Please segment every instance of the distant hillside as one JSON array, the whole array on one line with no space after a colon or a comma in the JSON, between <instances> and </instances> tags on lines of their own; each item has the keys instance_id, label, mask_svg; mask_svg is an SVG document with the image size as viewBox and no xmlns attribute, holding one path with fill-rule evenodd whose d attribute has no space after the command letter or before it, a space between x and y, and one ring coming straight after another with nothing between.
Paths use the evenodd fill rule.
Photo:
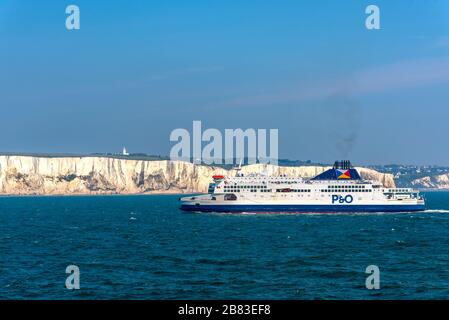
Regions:
<instances>
[{"instance_id":1,"label":"distant hillside","mask_svg":"<svg viewBox=\"0 0 449 320\"><path fill-rule=\"evenodd\" d=\"M404 165L399 165L395 164L393 165L373 166L369 166L370 168L393 175L395 182L398 187L407 187L424 188L449 189L449 184L445 180L449 173L449 167L439 166L426 166Z\"/></svg>"}]
</instances>

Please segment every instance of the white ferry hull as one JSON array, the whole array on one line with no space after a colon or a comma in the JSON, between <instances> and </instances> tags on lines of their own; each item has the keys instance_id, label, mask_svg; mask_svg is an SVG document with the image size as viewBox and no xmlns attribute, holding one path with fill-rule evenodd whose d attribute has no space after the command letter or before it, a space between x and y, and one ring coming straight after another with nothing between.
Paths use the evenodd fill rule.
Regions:
<instances>
[{"instance_id":1,"label":"white ferry hull","mask_svg":"<svg viewBox=\"0 0 449 320\"><path fill-rule=\"evenodd\" d=\"M210 212L243 212L266 213L276 212L279 213L323 213L356 212L412 212L425 210L425 206L424 203L409 204L359 204L344 205L326 204L239 204L235 203L231 204L209 204L197 202L192 202L184 201L181 205L181 209L185 211Z\"/></svg>"}]
</instances>

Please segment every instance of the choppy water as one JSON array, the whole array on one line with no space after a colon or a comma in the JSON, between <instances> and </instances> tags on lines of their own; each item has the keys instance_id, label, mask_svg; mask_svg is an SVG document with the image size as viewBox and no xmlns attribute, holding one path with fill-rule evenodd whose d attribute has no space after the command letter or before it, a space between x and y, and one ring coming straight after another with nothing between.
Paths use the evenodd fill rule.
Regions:
<instances>
[{"instance_id":1,"label":"choppy water","mask_svg":"<svg viewBox=\"0 0 449 320\"><path fill-rule=\"evenodd\" d=\"M430 209L425 213L294 215L214 214L185 213L178 210L177 196L20 197L0 197L0 298L17 299L65 299L69 298L96 299L310 299L378 299L397 298L424 299L449 298L449 192L432 192L426 194ZM71 264L77 265L81 272L81 290L70 291L65 288L65 268ZM365 267L373 264L380 267L381 290L366 290L365 285Z\"/></svg>"}]
</instances>

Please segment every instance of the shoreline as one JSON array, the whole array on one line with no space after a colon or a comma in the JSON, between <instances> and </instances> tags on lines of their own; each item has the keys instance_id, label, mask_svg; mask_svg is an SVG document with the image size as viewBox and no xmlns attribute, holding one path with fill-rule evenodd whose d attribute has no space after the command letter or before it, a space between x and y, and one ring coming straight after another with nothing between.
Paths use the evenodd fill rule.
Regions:
<instances>
[{"instance_id":1,"label":"shoreline","mask_svg":"<svg viewBox=\"0 0 449 320\"><path fill-rule=\"evenodd\" d=\"M18 197L16 198L25 197L82 197L87 196L85 197L106 196L142 196L165 195L180 195L178 196L190 195L207 194L202 192L183 192L171 191L167 192L161 191L153 191L155 192L131 193L76 193L54 194L0 194L0 198L5 198ZM449 189L437 189L431 188L433 189L417 189L421 192L449 192Z\"/></svg>"},{"instance_id":2,"label":"shoreline","mask_svg":"<svg viewBox=\"0 0 449 320\"><path fill-rule=\"evenodd\" d=\"M200 192L146 192L144 193L76 193L54 194L0 194L0 198L17 197L80 197L87 196L87 197L94 196L92 197L99 196L142 196L165 195L184 195L203 194L205 193Z\"/></svg>"}]
</instances>

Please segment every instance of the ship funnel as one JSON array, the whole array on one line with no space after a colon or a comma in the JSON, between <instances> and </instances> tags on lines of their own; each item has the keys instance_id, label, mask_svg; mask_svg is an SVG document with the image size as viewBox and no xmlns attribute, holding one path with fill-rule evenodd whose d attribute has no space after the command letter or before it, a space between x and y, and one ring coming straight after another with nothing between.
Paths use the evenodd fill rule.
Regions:
<instances>
[{"instance_id":1,"label":"ship funnel","mask_svg":"<svg viewBox=\"0 0 449 320\"><path fill-rule=\"evenodd\" d=\"M348 160L342 160L340 161L335 161L333 168L336 169L344 170L348 170L352 168L351 162Z\"/></svg>"}]
</instances>

